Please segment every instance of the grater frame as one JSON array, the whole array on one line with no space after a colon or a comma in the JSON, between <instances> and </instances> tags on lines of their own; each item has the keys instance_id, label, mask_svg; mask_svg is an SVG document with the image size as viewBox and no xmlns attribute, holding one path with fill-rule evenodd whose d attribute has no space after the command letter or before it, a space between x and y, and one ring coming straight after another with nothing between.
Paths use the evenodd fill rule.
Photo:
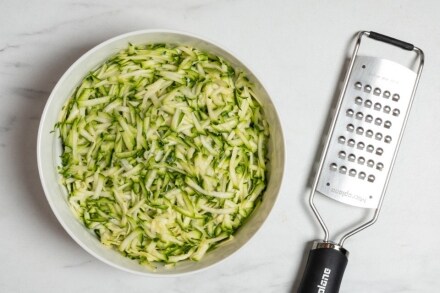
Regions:
<instances>
[{"instance_id":1,"label":"grater frame","mask_svg":"<svg viewBox=\"0 0 440 293\"><path fill-rule=\"evenodd\" d=\"M355 46L346 76L343 83L343 87L336 106L336 111L331 123L321 156L319 164L312 187L309 198L309 204L313 212L325 234L324 243L329 243L330 233L314 202L314 199L323 170L331 143L335 128L347 90L349 86L349 82L352 75L355 62L358 58L358 53L363 36L397 46L405 50L416 52L419 58L419 62L410 96L408 102L407 110L405 111L401 127L395 145L394 152L389 162L388 169L385 176L382 190L378 196L377 201L377 205L374 211L372 218L361 224L353 228L341 237L338 243L338 247L342 247L345 241L350 237L374 224L377 220L380 213L391 174L400 145L409 115L414 99L416 91L424 64L424 54L421 49L408 43L403 42L377 33L366 31L362 31L358 33Z\"/></svg>"}]
</instances>

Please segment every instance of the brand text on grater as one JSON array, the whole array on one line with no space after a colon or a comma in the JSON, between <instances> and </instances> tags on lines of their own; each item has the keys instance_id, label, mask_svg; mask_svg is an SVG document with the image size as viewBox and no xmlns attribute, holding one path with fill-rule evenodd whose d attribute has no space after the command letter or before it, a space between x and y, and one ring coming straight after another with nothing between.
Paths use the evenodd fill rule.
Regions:
<instances>
[{"instance_id":1,"label":"brand text on grater","mask_svg":"<svg viewBox=\"0 0 440 293\"><path fill-rule=\"evenodd\" d=\"M324 271L319 285L317 285L318 290L317 293L325 293L326 289L326 288L331 271L332 270L328 268L324 268Z\"/></svg>"}]
</instances>

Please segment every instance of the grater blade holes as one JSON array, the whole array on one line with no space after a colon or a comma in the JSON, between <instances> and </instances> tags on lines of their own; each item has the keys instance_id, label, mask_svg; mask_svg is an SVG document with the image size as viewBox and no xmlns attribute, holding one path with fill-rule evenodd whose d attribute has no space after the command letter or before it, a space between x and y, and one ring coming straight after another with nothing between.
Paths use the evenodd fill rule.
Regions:
<instances>
[{"instance_id":1,"label":"grater blade holes","mask_svg":"<svg viewBox=\"0 0 440 293\"><path fill-rule=\"evenodd\" d=\"M376 153L377 155L381 156L383 153L384 152L382 148L377 148Z\"/></svg>"},{"instance_id":2,"label":"grater blade holes","mask_svg":"<svg viewBox=\"0 0 440 293\"><path fill-rule=\"evenodd\" d=\"M368 93L370 93L372 89L372 87L371 86L367 84L367 85L364 86L364 91Z\"/></svg>"},{"instance_id":3,"label":"grater blade holes","mask_svg":"<svg viewBox=\"0 0 440 293\"><path fill-rule=\"evenodd\" d=\"M366 114L365 120L366 122L371 123L373 120L373 116L368 114L367 116Z\"/></svg>"},{"instance_id":4,"label":"grater blade holes","mask_svg":"<svg viewBox=\"0 0 440 293\"><path fill-rule=\"evenodd\" d=\"M359 172L358 178L362 180L364 180L366 176L366 173L364 172Z\"/></svg>"},{"instance_id":5,"label":"grater blade holes","mask_svg":"<svg viewBox=\"0 0 440 293\"><path fill-rule=\"evenodd\" d=\"M348 160L352 162L354 162L356 160L356 156L354 154L350 154L348 157Z\"/></svg>"},{"instance_id":6,"label":"grater blade holes","mask_svg":"<svg viewBox=\"0 0 440 293\"><path fill-rule=\"evenodd\" d=\"M355 104L360 105L362 104L363 100L361 97L357 96L355 99Z\"/></svg>"},{"instance_id":7,"label":"grater blade holes","mask_svg":"<svg viewBox=\"0 0 440 293\"><path fill-rule=\"evenodd\" d=\"M374 104L374 108L375 110L380 111L382 107L382 105L378 102Z\"/></svg>"},{"instance_id":8,"label":"grater blade holes","mask_svg":"<svg viewBox=\"0 0 440 293\"><path fill-rule=\"evenodd\" d=\"M353 139L349 139L347 143L348 146L353 147L355 144L355 140Z\"/></svg>"},{"instance_id":9,"label":"grater blade holes","mask_svg":"<svg viewBox=\"0 0 440 293\"><path fill-rule=\"evenodd\" d=\"M356 176L357 172L355 169L350 169L349 172L349 176L353 176L352 177Z\"/></svg>"},{"instance_id":10,"label":"grater blade holes","mask_svg":"<svg viewBox=\"0 0 440 293\"><path fill-rule=\"evenodd\" d=\"M371 145L368 145L366 149L368 153L369 151L371 154L374 150L374 146L370 144Z\"/></svg>"},{"instance_id":11,"label":"grater blade holes","mask_svg":"<svg viewBox=\"0 0 440 293\"><path fill-rule=\"evenodd\" d=\"M352 109L348 109L346 112L346 114L348 117L352 117L354 115L354 111Z\"/></svg>"},{"instance_id":12,"label":"grater blade holes","mask_svg":"<svg viewBox=\"0 0 440 293\"><path fill-rule=\"evenodd\" d=\"M362 83L360 82L356 82L355 84L355 88L359 90L362 88Z\"/></svg>"},{"instance_id":13,"label":"grater blade holes","mask_svg":"<svg viewBox=\"0 0 440 293\"><path fill-rule=\"evenodd\" d=\"M362 135L364 133L364 129L361 127L357 127L356 129L356 133L360 135Z\"/></svg>"},{"instance_id":14,"label":"grater blade holes","mask_svg":"<svg viewBox=\"0 0 440 293\"><path fill-rule=\"evenodd\" d=\"M339 168L338 167L336 163L331 163L330 166L330 170L335 171Z\"/></svg>"},{"instance_id":15,"label":"grater blade holes","mask_svg":"<svg viewBox=\"0 0 440 293\"><path fill-rule=\"evenodd\" d=\"M372 101L368 99L366 101L365 99L364 105L365 107L370 108L371 108L372 104Z\"/></svg>"},{"instance_id":16,"label":"grater blade holes","mask_svg":"<svg viewBox=\"0 0 440 293\"><path fill-rule=\"evenodd\" d=\"M365 115L361 112L357 112L355 118L359 120L362 120L364 116Z\"/></svg>"},{"instance_id":17,"label":"grater blade holes","mask_svg":"<svg viewBox=\"0 0 440 293\"><path fill-rule=\"evenodd\" d=\"M387 137L386 135L384 139L385 143L391 143L392 140L391 136L387 135Z\"/></svg>"},{"instance_id":18,"label":"grater blade holes","mask_svg":"<svg viewBox=\"0 0 440 293\"><path fill-rule=\"evenodd\" d=\"M369 128L366 132L366 136L370 138L373 136L373 131L370 129Z\"/></svg>"},{"instance_id":19,"label":"grater blade holes","mask_svg":"<svg viewBox=\"0 0 440 293\"><path fill-rule=\"evenodd\" d=\"M387 114L391 112L391 107L389 106L384 106L383 110L385 114L386 112Z\"/></svg>"},{"instance_id":20,"label":"grater blade holes","mask_svg":"<svg viewBox=\"0 0 440 293\"><path fill-rule=\"evenodd\" d=\"M365 158L361 156L360 156L357 161L359 163L357 164L363 165L365 162Z\"/></svg>"},{"instance_id":21,"label":"grater blade holes","mask_svg":"<svg viewBox=\"0 0 440 293\"><path fill-rule=\"evenodd\" d=\"M353 132L355 128L353 124L348 124L346 128L347 128L347 131L352 132Z\"/></svg>"},{"instance_id":22,"label":"grater blade holes","mask_svg":"<svg viewBox=\"0 0 440 293\"><path fill-rule=\"evenodd\" d=\"M341 144L345 144L346 140L347 139L343 136L341 136L338 138L338 142Z\"/></svg>"},{"instance_id":23,"label":"grater blade holes","mask_svg":"<svg viewBox=\"0 0 440 293\"><path fill-rule=\"evenodd\" d=\"M368 177L368 181L372 183L375 181L375 176L373 175L369 175Z\"/></svg>"},{"instance_id":24,"label":"grater blade holes","mask_svg":"<svg viewBox=\"0 0 440 293\"><path fill-rule=\"evenodd\" d=\"M392 123L391 122L387 120L386 122L385 120L384 126L385 128L390 129L392 125Z\"/></svg>"},{"instance_id":25,"label":"grater blade holes","mask_svg":"<svg viewBox=\"0 0 440 293\"><path fill-rule=\"evenodd\" d=\"M344 151L340 151L338 155L340 157L338 158L345 159L346 157L346 152Z\"/></svg>"},{"instance_id":26,"label":"grater blade holes","mask_svg":"<svg viewBox=\"0 0 440 293\"><path fill-rule=\"evenodd\" d=\"M381 141L383 137L382 133L379 132L375 134L375 139L379 141Z\"/></svg>"},{"instance_id":27,"label":"grater blade holes","mask_svg":"<svg viewBox=\"0 0 440 293\"><path fill-rule=\"evenodd\" d=\"M361 150L363 150L365 146L366 145L362 142L358 142L357 144L357 148Z\"/></svg>"},{"instance_id":28,"label":"grater blade holes","mask_svg":"<svg viewBox=\"0 0 440 293\"><path fill-rule=\"evenodd\" d=\"M394 109L392 114L394 115L392 116L396 116L396 117L400 115L400 110L396 108Z\"/></svg>"},{"instance_id":29,"label":"grater blade holes","mask_svg":"<svg viewBox=\"0 0 440 293\"><path fill-rule=\"evenodd\" d=\"M382 122L382 119L380 118L376 118L375 120L375 124L379 126L381 126Z\"/></svg>"},{"instance_id":30,"label":"grater blade holes","mask_svg":"<svg viewBox=\"0 0 440 293\"><path fill-rule=\"evenodd\" d=\"M380 162L379 161L376 165L376 169L380 171L382 171L384 167L384 164Z\"/></svg>"},{"instance_id":31,"label":"grater blade holes","mask_svg":"<svg viewBox=\"0 0 440 293\"><path fill-rule=\"evenodd\" d=\"M342 174L346 174L347 170L347 167L343 166L342 165L339 169L339 172Z\"/></svg>"},{"instance_id":32,"label":"grater blade holes","mask_svg":"<svg viewBox=\"0 0 440 293\"><path fill-rule=\"evenodd\" d=\"M391 96L391 94L387 89L385 92L384 90L383 97L387 99Z\"/></svg>"},{"instance_id":33,"label":"grater blade holes","mask_svg":"<svg viewBox=\"0 0 440 293\"><path fill-rule=\"evenodd\" d=\"M400 100L400 95L398 94L394 94L392 98L392 100L397 102L398 101Z\"/></svg>"},{"instance_id":34,"label":"grater blade holes","mask_svg":"<svg viewBox=\"0 0 440 293\"><path fill-rule=\"evenodd\" d=\"M379 96L381 93L381 89L377 87L376 87L373 92L373 94Z\"/></svg>"}]
</instances>

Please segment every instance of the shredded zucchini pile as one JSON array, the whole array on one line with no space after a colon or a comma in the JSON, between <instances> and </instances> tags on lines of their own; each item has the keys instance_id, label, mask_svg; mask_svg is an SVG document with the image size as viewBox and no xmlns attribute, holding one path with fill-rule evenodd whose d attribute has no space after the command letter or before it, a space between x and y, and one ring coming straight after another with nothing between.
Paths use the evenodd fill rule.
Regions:
<instances>
[{"instance_id":1,"label":"shredded zucchini pile","mask_svg":"<svg viewBox=\"0 0 440 293\"><path fill-rule=\"evenodd\" d=\"M208 250L231 238L260 201L266 186L267 145L269 130L261 106L256 99L250 83L242 71L236 71L223 59L191 47L160 44L150 45L130 45L85 77L63 108L56 126L59 130L63 148L59 170L62 182L67 189L70 206L75 215L106 245L115 248L126 256L152 268L158 263L173 264L186 259L199 261Z\"/></svg>"}]
</instances>

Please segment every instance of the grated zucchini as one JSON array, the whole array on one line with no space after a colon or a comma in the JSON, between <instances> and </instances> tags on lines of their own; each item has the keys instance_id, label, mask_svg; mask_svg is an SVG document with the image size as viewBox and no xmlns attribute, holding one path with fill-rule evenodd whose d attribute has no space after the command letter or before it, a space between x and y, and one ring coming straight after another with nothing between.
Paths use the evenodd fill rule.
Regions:
<instances>
[{"instance_id":1,"label":"grated zucchini","mask_svg":"<svg viewBox=\"0 0 440 293\"><path fill-rule=\"evenodd\" d=\"M122 254L148 267L163 263L172 267L174 263L189 259L197 261L208 251L231 238L261 199L267 183L267 143L269 135L268 125L248 79L242 71L237 71L223 59L191 47L162 44L146 45L130 45L85 77L64 106L56 126L59 130L63 149L59 171L62 183L68 191L68 201L75 216L97 235L101 243L119 250Z\"/></svg>"}]
</instances>

